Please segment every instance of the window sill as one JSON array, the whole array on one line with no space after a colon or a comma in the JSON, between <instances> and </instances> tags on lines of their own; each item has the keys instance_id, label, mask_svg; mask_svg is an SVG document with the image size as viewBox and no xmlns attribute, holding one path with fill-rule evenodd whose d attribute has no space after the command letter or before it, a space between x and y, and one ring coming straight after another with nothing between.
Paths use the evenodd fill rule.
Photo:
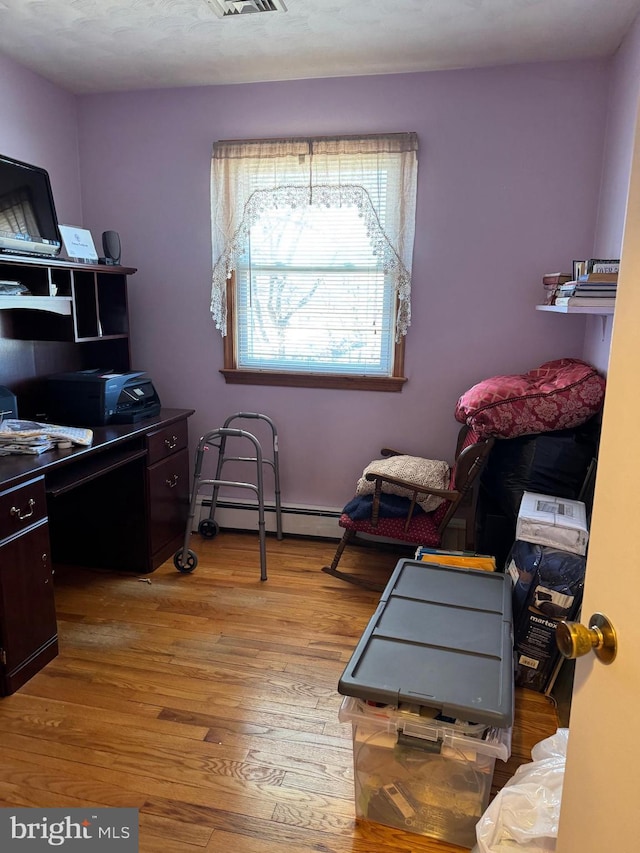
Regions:
<instances>
[{"instance_id":1,"label":"window sill","mask_svg":"<svg viewBox=\"0 0 640 853\"><path fill-rule=\"evenodd\" d=\"M292 387L308 387L336 389L378 391L387 392L401 392L403 386L407 379L403 377L379 377L353 376L334 374L301 374L281 372L240 370L236 369L220 369L227 384L258 385L266 385Z\"/></svg>"}]
</instances>

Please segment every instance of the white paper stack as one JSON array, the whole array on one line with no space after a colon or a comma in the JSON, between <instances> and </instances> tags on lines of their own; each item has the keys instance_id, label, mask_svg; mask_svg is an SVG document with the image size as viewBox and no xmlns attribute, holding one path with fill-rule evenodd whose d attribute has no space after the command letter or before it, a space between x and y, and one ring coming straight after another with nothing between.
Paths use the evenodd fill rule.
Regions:
<instances>
[{"instance_id":1,"label":"white paper stack","mask_svg":"<svg viewBox=\"0 0 640 853\"><path fill-rule=\"evenodd\" d=\"M0 433L0 455L37 455L55 447L56 443L45 436L39 437L13 438L7 437Z\"/></svg>"},{"instance_id":2,"label":"white paper stack","mask_svg":"<svg viewBox=\"0 0 640 853\"><path fill-rule=\"evenodd\" d=\"M70 447L72 443L87 446L91 444L93 439L93 433L91 429L64 426L16 419L5 419L0 421L0 455L36 455L57 447Z\"/></svg>"},{"instance_id":3,"label":"white paper stack","mask_svg":"<svg viewBox=\"0 0 640 853\"><path fill-rule=\"evenodd\" d=\"M516 539L536 544L549 546L580 555L585 555L589 536L586 517L586 508L584 502L524 491L516 524Z\"/></svg>"}]
</instances>

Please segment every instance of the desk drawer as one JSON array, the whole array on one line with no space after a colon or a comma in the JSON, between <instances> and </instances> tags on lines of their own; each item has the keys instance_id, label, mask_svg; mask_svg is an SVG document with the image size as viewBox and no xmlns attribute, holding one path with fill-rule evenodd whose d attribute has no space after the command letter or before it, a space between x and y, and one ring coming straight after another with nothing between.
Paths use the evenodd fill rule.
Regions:
<instances>
[{"instance_id":1,"label":"desk drawer","mask_svg":"<svg viewBox=\"0 0 640 853\"><path fill-rule=\"evenodd\" d=\"M152 465L177 452L187 447L188 441L188 429L186 419L174 423L169 426L147 435L148 461L148 465Z\"/></svg>"},{"instance_id":2,"label":"desk drawer","mask_svg":"<svg viewBox=\"0 0 640 853\"><path fill-rule=\"evenodd\" d=\"M188 451L184 449L162 462L147 469L151 550L154 557L168 543L184 537L189 503L189 468Z\"/></svg>"},{"instance_id":3,"label":"desk drawer","mask_svg":"<svg viewBox=\"0 0 640 853\"><path fill-rule=\"evenodd\" d=\"M10 537L28 528L36 522L47 517L46 497L43 476L11 489L0 492L0 540Z\"/></svg>"}]
</instances>

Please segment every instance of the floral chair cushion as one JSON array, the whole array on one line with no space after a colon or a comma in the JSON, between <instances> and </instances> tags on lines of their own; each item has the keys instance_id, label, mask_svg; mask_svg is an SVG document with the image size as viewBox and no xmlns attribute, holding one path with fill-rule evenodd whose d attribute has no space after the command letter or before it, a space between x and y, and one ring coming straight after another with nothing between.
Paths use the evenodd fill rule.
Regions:
<instances>
[{"instance_id":1,"label":"floral chair cushion","mask_svg":"<svg viewBox=\"0 0 640 853\"><path fill-rule=\"evenodd\" d=\"M373 525L370 518L355 518L343 511L339 521L340 527L356 532L433 547L439 547L441 540L441 535L438 528L447 511L449 504L445 501L434 512L428 513L418 512L413 515L407 528L406 521L406 512L404 517L380 517L377 525ZM363 502L372 500L367 495L356 499ZM357 516L357 512L352 511L352 515Z\"/></svg>"}]
</instances>

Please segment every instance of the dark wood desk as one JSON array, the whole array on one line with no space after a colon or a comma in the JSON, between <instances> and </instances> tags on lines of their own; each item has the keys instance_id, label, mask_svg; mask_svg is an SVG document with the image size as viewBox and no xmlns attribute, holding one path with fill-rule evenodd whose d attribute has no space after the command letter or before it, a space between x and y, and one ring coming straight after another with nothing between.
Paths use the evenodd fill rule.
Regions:
<instances>
[{"instance_id":1,"label":"dark wood desk","mask_svg":"<svg viewBox=\"0 0 640 853\"><path fill-rule=\"evenodd\" d=\"M93 428L94 440L92 446L50 451L38 456L0 456L0 694L11 694L56 655L58 649L52 576L55 565L68 563L140 574L152 572L175 552L184 538L189 499L188 418L194 410L163 409L158 416L132 424Z\"/></svg>"}]
</instances>

